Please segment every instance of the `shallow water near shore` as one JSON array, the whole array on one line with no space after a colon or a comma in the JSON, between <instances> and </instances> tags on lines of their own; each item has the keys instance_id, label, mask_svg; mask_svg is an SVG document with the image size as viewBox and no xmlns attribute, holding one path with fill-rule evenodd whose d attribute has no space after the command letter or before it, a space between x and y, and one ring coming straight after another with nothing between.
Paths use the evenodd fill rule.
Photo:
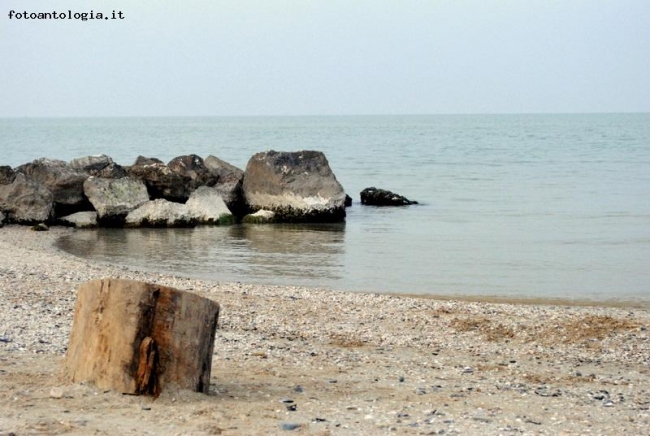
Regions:
<instances>
[{"instance_id":1,"label":"shallow water near shore","mask_svg":"<svg viewBox=\"0 0 650 436\"><path fill-rule=\"evenodd\" d=\"M336 176L355 201L343 225L291 225L211 227L191 229L92 230L75 232L59 241L59 247L76 255L167 272L217 280L324 287L344 290L429 295L535 299L539 298L590 301L650 301L650 201L650 114L530 115L207 118L0 119L0 137L5 163L15 166L42 156L65 159L104 152L126 166L140 154L168 160L181 154L215 155L243 169L250 156L257 151L314 149L324 151ZM360 206L357 193L369 185L389 189L422 203L417 206L387 209Z\"/></svg>"}]
</instances>

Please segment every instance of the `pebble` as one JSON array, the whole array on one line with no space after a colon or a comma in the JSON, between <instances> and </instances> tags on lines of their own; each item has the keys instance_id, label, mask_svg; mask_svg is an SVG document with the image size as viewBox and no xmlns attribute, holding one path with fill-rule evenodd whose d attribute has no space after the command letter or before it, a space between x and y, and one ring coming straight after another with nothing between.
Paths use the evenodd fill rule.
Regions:
<instances>
[{"instance_id":1,"label":"pebble","mask_svg":"<svg viewBox=\"0 0 650 436\"><path fill-rule=\"evenodd\" d=\"M280 428L285 431L292 431L298 429L302 427L302 424L286 422L280 424Z\"/></svg>"},{"instance_id":2,"label":"pebble","mask_svg":"<svg viewBox=\"0 0 650 436\"><path fill-rule=\"evenodd\" d=\"M63 398L64 394L63 388L55 387L50 390L50 395L49 393L50 398L56 399L60 399Z\"/></svg>"}]
</instances>

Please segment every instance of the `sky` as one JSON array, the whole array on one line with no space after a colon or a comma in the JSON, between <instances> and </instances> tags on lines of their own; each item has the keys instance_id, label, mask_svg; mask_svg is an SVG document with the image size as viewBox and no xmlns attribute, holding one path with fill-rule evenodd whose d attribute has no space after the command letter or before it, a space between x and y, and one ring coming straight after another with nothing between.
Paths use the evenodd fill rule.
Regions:
<instances>
[{"instance_id":1,"label":"sky","mask_svg":"<svg viewBox=\"0 0 650 436\"><path fill-rule=\"evenodd\" d=\"M83 0L0 0L0 117L322 115L401 114L650 112L650 0L283 0ZM124 20L45 20L9 18L9 13L67 12L122 13Z\"/></svg>"}]
</instances>

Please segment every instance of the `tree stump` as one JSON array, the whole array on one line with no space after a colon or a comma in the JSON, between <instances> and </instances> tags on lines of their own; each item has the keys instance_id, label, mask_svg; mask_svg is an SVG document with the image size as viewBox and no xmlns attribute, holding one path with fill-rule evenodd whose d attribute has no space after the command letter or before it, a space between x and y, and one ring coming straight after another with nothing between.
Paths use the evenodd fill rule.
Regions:
<instances>
[{"instance_id":1,"label":"tree stump","mask_svg":"<svg viewBox=\"0 0 650 436\"><path fill-rule=\"evenodd\" d=\"M194 294L159 285L123 279L102 279L84 283L79 287L70 339L65 361L65 373L72 382L92 382L101 388L115 389L124 393L158 396L165 386L174 386L208 394L213 349L219 311L218 303Z\"/></svg>"}]
</instances>

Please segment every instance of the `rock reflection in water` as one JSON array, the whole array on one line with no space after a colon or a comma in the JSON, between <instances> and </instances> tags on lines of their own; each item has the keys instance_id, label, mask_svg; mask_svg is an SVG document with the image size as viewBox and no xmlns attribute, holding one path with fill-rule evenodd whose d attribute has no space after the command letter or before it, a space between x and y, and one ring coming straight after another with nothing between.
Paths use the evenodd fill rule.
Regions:
<instances>
[{"instance_id":1,"label":"rock reflection in water","mask_svg":"<svg viewBox=\"0 0 650 436\"><path fill-rule=\"evenodd\" d=\"M345 223L336 224L254 225L245 224L223 227L200 227L188 229L104 229L77 231L70 235L60 238L56 245L62 250L81 257L168 273L225 281L239 281L287 285L332 286L344 276Z\"/></svg>"}]
</instances>

